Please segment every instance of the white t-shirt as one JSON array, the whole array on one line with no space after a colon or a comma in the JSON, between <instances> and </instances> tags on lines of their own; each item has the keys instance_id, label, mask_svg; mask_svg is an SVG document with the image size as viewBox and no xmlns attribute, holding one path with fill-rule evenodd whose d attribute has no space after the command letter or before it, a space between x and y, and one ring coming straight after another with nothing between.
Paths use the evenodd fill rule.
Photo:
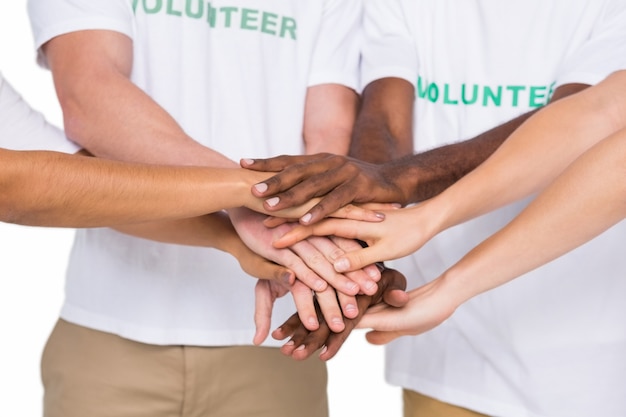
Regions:
<instances>
[{"instance_id":1,"label":"white t-shirt","mask_svg":"<svg viewBox=\"0 0 626 417\"><path fill-rule=\"evenodd\" d=\"M437 328L420 336L400 338L387 349L387 381L445 401L490 415L512 417L532 416L553 417L626 417L626 251L626 224L621 223L572 253L509 284L468 301L449 320ZM626 68L626 1L607 0L526 0L522 1L372 0L365 2L363 67L362 76L364 84L383 77L401 77L416 86L415 147L419 151L470 138L547 102L550 92L566 83L595 84L614 70ZM446 231L411 256L393 264L409 278L412 288L435 278L485 238L506 224L525 204L519 203Z\"/></svg>"},{"instance_id":2,"label":"white t-shirt","mask_svg":"<svg viewBox=\"0 0 626 417\"><path fill-rule=\"evenodd\" d=\"M90 0L30 0L29 11L37 48L55 36L85 29L113 30L129 36L134 43L133 81L170 113L188 134L203 144L233 159L303 153L302 130L305 95L308 86L324 83L338 83L356 89L358 82L358 30L362 16L361 0L288 1L283 0L173 1ZM67 276L66 297L61 316L72 322L146 343L198 345L250 345L254 334L253 316L255 280L242 271L234 257L215 250L164 244L130 237L107 229L79 231L72 253ZM274 313L274 325L278 324L296 310L288 296L280 300Z\"/></svg>"},{"instance_id":3,"label":"white t-shirt","mask_svg":"<svg viewBox=\"0 0 626 417\"><path fill-rule=\"evenodd\" d=\"M5 79L0 72L0 148L15 150L46 150L70 153L74 153L80 149L77 145L67 139L61 130L47 122L41 114L30 107Z\"/></svg>"}]
</instances>

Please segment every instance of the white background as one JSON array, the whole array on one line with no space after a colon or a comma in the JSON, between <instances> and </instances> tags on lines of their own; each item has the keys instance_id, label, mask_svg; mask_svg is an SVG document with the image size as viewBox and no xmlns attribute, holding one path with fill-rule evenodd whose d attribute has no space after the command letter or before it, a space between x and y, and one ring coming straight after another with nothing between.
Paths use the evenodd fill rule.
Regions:
<instances>
[{"instance_id":1,"label":"white background","mask_svg":"<svg viewBox=\"0 0 626 417\"><path fill-rule=\"evenodd\" d=\"M40 355L48 335L57 318L63 297L63 285L65 266L73 235L71 230L22 227L0 223L0 416L40 416L42 392L39 374ZM329 364L330 381L329 390L331 417L362 416L401 416L401 394L398 388L388 386L383 380L383 348L367 345L361 332L355 332L340 352ZM60 126L62 122L61 113L55 97L50 74L36 66L31 34L26 11L26 0L2 0L0 10L0 70L6 78L34 108L44 113L51 122Z\"/></svg>"}]
</instances>

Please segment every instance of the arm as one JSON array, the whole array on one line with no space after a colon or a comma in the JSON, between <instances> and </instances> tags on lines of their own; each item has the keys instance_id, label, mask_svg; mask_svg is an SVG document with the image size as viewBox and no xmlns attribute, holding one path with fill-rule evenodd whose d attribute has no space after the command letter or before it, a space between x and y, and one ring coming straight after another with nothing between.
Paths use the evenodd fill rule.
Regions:
<instances>
[{"instance_id":1,"label":"arm","mask_svg":"<svg viewBox=\"0 0 626 417\"><path fill-rule=\"evenodd\" d=\"M241 166L261 171L282 171L277 175L252 188L257 197L279 199L279 203L272 206L265 205L268 210L280 209L306 201L313 197L324 197L300 220L304 224L311 224L322 219L339 207L350 203L381 202L395 202L403 204L422 201L438 194L471 171L492 154L509 135L537 111L531 111L471 139L387 162L382 165L375 165L355 159L337 157L327 158L281 157L264 160L243 160ZM407 124L413 122L406 114L392 110L399 104L382 106L374 93L384 94L385 101L407 105L408 98L412 96L412 86L403 80L395 80L393 90L382 87L391 80L374 81L368 88L373 88L364 102L361 112L365 114L383 112L377 119L363 118L353 149L360 149L359 157L380 161L377 155L386 153L376 148L380 137L389 138L388 131L393 133L397 149L404 149L405 137L410 129ZM558 88L552 97L554 101L582 90L587 85L569 84ZM393 98L383 92L395 92ZM390 144L387 139L381 143Z\"/></svg>"},{"instance_id":2,"label":"arm","mask_svg":"<svg viewBox=\"0 0 626 417\"><path fill-rule=\"evenodd\" d=\"M415 207L385 213L387 219L378 225L345 221L326 220L320 226L302 227L284 237L275 244L279 247L312 234L332 234L366 240L371 247L350 254L337 260L336 267L339 271L349 270L371 262L396 258L413 252L438 233L450 227L537 192L558 175L575 159L608 135L622 128L626 120L626 71L619 71L596 86L551 104L538 112L511 135L509 139L483 164L437 196ZM406 234L406 230L411 230L412 234Z\"/></svg>"},{"instance_id":3,"label":"arm","mask_svg":"<svg viewBox=\"0 0 626 417\"><path fill-rule=\"evenodd\" d=\"M419 334L434 327L453 314L457 307L474 296L503 284L552 260L570 251L598 235L626 217L626 130L621 130L593 147L571 165L521 213L505 227L476 247L441 276L425 286L410 292L410 301L405 307L394 311L383 308L366 315L361 326L376 329L367 336L370 342L379 344L388 342L399 336Z\"/></svg>"},{"instance_id":4,"label":"arm","mask_svg":"<svg viewBox=\"0 0 626 417\"><path fill-rule=\"evenodd\" d=\"M40 151L14 151L0 149L0 205L1 221L27 225L62 227L95 227L196 216L230 207L245 206L262 211L261 201L248 197L247 189L260 177L240 169L229 169L186 167L173 167L131 164L82 156Z\"/></svg>"},{"instance_id":5,"label":"arm","mask_svg":"<svg viewBox=\"0 0 626 417\"><path fill-rule=\"evenodd\" d=\"M208 165L218 167L233 167L234 163L222 155L200 144L187 135L171 116L153 100L130 81L133 45L131 39L120 33L102 30L86 30L62 35L52 39L42 47L53 75L56 89L63 111L66 135L97 156L126 161L182 165Z\"/></svg>"}]
</instances>

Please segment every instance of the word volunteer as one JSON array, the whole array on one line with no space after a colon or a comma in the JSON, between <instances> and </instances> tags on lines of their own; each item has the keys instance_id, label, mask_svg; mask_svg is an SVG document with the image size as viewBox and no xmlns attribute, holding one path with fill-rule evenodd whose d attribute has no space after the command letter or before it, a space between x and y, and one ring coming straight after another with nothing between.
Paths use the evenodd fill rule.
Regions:
<instances>
[{"instance_id":1,"label":"word volunteer","mask_svg":"<svg viewBox=\"0 0 626 417\"><path fill-rule=\"evenodd\" d=\"M259 31L266 34L286 38L297 39L297 23L294 18L256 9L246 8L241 8L233 6L212 7L210 2L202 0L185 0L184 2L172 0L131 0L134 13L140 6L146 14L155 14L162 13L173 16L197 19L205 19L211 28L237 28L245 30Z\"/></svg>"},{"instance_id":2,"label":"word volunteer","mask_svg":"<svg viewBox=\"0 0 626 417\"><path fill-rule=\"evenodd\" d=\"M493 86L474 84L468 84L454 85L447 83L428 82L419 75L417 83L417 98L425 99L434 103L440 102L447 105L474 105L499 107L503 106L518 107L540 107L548 103L554 91L555 82L548 86L500 85Z\"/></svg>"}]
</instances>

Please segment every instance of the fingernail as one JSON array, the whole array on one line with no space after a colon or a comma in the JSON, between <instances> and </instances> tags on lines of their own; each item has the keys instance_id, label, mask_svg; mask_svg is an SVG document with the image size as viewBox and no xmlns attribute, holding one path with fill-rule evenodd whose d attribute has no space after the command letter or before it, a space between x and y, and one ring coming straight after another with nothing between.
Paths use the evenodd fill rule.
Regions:
<instances>
[{"instance_id":1,"label":"fingernail","mask_svg":"<svg viewBox=\"0 0 626 417\"><path fill-rule=\"evenodd\" d=\"M267 204L271 207L273 207L277 205L280 201L279 197L274 197L267 200L266 201Z\"/></svg>"},{"instance_id":2,"label":"fingernail","mask_svg":"<svg viewBox=\"0 0 626 417\"><path fill-rule=\"evenodd\" d=\"M301 221L304 223L309 223L311 221L312 215L309 213L308 213L301 217Z\"/></svg>"},{"instance_id":3,"label":"fingernail","mask_svg":"<svg viewBox=\"0 0 626 417\"><path fill-rule=\"evenodd\" d=\"M254 160L252 159L251 159L246 158L242 159L242 162L246 165L250 165L254 164Z\"/></svg>"},{"instance_id":4,"label":"fingernail","mask_svg":"<svg viewBox=\"0 0 626 417\"><path fill-rule=\"evenodd\" d=\"M324 291L326 288L326 282L322 280L320 280L315 283L315 291L320 292Z\"/></svg>"},{"instance_id":5,"label":"fingernail","mask_svg":"<svg viewBox=\"0 0 626 417\"><path fill-rule=\"evenodd\" d=\"M344 258L345 259L340 259L335 262L334 265L335 270L339 272L345 272L349 267L350 266L348 260Z\"/></svg>"},{"instance_id":6,"label":"fingernail","mask_svg":"<svg viewBox=\"0 0 626 417\"><path fill-rule=\"evenodd\" d=\"M343 324L343 319L339 317L333 317L331 320L333 324L335 324L339 325Z\"/></svg>"},{"instance_id":7,"label":"fingernail","mask_svg":"<svg viewBox=\"0 0 626 417\"><path fill-rule=\"evenodd\" d=\"M299 345L301 346L297 346L299 347L294 350L298 351L301 351L305 349L305 345Z\"/></svg>"},{"instance_id":8,"label":"fingernail","mask_svg":"<svg viewBox=\"0 0 626 417\"><path fill-rule=\"evenodd\" d=\"M384 213L375 212L375 217L376 217L380 219L384 220L386 216L385 215Z\"/></svg>"},{"instance_id":9,"label":"fingernail","mask_svg":"<svg viewBox=\"0 0 626 417\"><path fill-rule=\"evenodd\" d=\"M393 203L392 206L393 207L397 209L398 209L402 208L402 205L398 203Z\"/></svg>"},{"instance_id":10,"label":"fingernail","mask_svg":"<svg viewBox=\"0 0 626 417\"><path fill-rule=\"evenodd\" d=\"M369 267L365 268L367 275L374 279L378 279L380 277L380 273L379 269L375 266L367 266Z\"/></svg>"},{"instance_id":11,"label":"fingernail","mask_svg":"<svg viewBox=\"0 0 626 417\"><path fill-rule=\"evenodd\" d=\"M349 304L345 306L345 307L346 312L352 312L357 310L357 307L353 304Z\"/></svg>"},{"instance_id":12,"label":"fingernail","mask_svg":"<svg viewBox=\"0 0 626 417\"><path fill-rule=\"evenodd\" d=\"M284 284L289 285L291 285L292 279L292 274L288 272L284 272L281 276L281 280Z\"/></svg>"},{"instance_id":13,"label":"fingernail","mask_svg":"<svg viewBox=\"0 0 626 417\"><path fill-rule=\"evenodd\" d=\"M326 353L328 349L327 346L323 346L322 350L320 352L320 356L321 356L325 353Z\"/></svg>"},{"instance_id":14,"label":"fingernail","mask_svg":"<svg viewBox=\"0 0 626 417\"><path fill-rule=\"evenodd\" d=\"M357 291L358 291L359 287L358 284L354 283L355 282L351 282L346 285L346 290L350 293Z\"/></svg>"},{"instance_id":15,"label":"fingernail","mask_svg":"<svg viewBox=\"0 0 626 417\"><path fill-rule=\"evenodd\" d=\"M369 281L371 282L366 283L365 286L366 290L371 290L375 288L376 287L376 283Z\"/></svg>"},{"instance_id":16,"label":"fingernail","mask_svg":"<svg viewBox=\"0 0 626 417\"><path fill-rule=\"evenodd\" d=\"M262 193L266 192L268 188L267 184L263 183L259 183L255 185L254 184L254 188L257 192Z\"/></svg>"},{"instance_id":17,"label":"fingernail","mask_svg":"<svg viewBox=\"0 0 626 417\"><path fill-rule=\"evenodd\" d=\"M316 319L312 317L311 317L307 320L310 325L315 326L318 324Z\"/></svg>"},{"instance_id":18,"label":"fingernail","mask_svg":"<svg viewBox=\"0 0 626 417\"><path fill-rule=\"evenodd\" d=\"M292 346L296 343L292 340L288 341L288 342L283 345L285 346Z\"/></svg>"}]
</instances>

